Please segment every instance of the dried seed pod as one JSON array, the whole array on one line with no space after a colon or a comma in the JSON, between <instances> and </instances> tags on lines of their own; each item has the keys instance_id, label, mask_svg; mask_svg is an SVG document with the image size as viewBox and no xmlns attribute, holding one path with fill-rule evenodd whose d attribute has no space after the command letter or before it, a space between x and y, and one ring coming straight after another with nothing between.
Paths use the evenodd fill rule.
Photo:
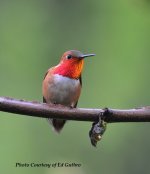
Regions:
<instances>
[{"instance_id":1,"label":"dried seed pod","mask_svg":"<svg viewBox=\"0 0 150 174\"><path fill-rule=\"evenodd\" d=\"M91 142L92 145L96 147L98 140L99 142L102 138L102 134L103 135L106 129L106 125L107 123L100 119L99 122L94 122L92 125L92 127L90 131L89 130L89 135Z\"/></svg>"}]
</instances>

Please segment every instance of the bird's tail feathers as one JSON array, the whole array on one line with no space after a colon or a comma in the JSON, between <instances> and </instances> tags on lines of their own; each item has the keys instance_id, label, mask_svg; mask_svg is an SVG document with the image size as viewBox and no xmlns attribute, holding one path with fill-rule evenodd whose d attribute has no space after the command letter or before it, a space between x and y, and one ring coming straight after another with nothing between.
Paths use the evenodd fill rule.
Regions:
<instances>
[{"instance_id":1,"label":"bird's tail feathers","mask_svg":"<svg viewBox=\"0 0 150 174\"><path fill-rule=\"evenodd\" d=\"M60 132L64 126L64 125L66 121L67 120L53 119L47 118L49 119L47 119L50 124L52 125L55 132L60 133Z\"/></svg>"}]
</instances>

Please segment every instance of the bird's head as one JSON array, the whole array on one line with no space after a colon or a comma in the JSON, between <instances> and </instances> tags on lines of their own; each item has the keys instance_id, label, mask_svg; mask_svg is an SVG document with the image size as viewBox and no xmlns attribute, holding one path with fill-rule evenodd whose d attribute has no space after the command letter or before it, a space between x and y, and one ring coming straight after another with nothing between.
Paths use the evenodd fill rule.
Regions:
<instances>
[{"instance_id":1,"label":"bird's head","mask_svg":"<svg viewBox=\"0 0 150 174\"><path fill-rule=\"evenodd\" d=\"M72 50L65 52L62 56L59 64L55 67L54 74L58 74L64 76L75 79L78 79L81 75L83 68L84 62L84 58L92 56L95 56L95 54L84 54L79 51L75 50Z\"/></svg>"}]
</instances>

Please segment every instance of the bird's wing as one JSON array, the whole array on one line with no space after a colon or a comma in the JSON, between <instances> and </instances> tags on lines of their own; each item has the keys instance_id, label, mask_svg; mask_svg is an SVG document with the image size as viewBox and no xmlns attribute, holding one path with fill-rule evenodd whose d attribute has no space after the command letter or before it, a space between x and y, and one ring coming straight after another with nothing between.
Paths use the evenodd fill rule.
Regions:
<instances>
[{"instance_id":1,"label":"bird's wing","mask_svg":"<svg viewBox=\"0 0 150 174\"><path fill-rule=\"evenodd\" d=\"M52 72L54 68L53 66L52 68L48 69L44 76L43 81L43 82L47 79L45 78L50 75ZM43 102L46 103L47 103L46 98L43 93ZM42 88L42 91L44 91L44 83L43 83Z\"/></svg>"},{"instance_id":2,"label":"bird's wing","mask_svg":"<svg viewBox=\"0 0 150 174\"><path fill-rule=\"evenodd\" d=\"M80 75L79 80L82 88L82 77ZM74 108L76 108L78 103L78 100L74 106Z\"/></svg>"},{"instance_id":3,"label":"bird's wing","mask_svg":"<svg viewBox=\"0 0 150 174\"><path fill-rule=\"evenodd\" d=\"M43 96L43 103L47 103L45 98Z\"/></svg>"},{"instance_id":4,"label":"bird's wing","mask_svg":"<svg viewBox=\"0 0 150 174\"><path fill-rule=\"evenodd\" d=\"M49 69L45 74L43 80L44 80L47 75L49 71ZM43 96L43 103L47 103L45 98Z\"/></svg>"},{"instance_id":5,"label":"bird's wing","mask_svg":"<svg viewBox=\"0 0 150 174\"><path fill-rule=\"evenodd\" d=\"M82 87L82 78L80 74L79 80Z\"/></svg>"},{"instance_id":6,"label":"bird's wing","mask_svg":"<svg viewBox=\"0 0 150 174\"><path fill-rule=\"evenodd\" d=\"M44 80L48 73L51 69L48 69L44 76L43 80Z\"/></svg>"}]
</instances>

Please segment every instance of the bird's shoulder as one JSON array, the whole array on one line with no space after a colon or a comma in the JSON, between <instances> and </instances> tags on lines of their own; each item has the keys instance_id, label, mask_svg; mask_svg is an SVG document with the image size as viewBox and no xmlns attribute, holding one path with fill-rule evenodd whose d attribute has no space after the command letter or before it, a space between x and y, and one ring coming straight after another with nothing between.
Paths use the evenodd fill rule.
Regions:
<instances>
[{"instance_id":1,"label":"bird's shoulder","mask_svg":"<svg viewBox=\"0 0 150 174\"><path fill-rule=\"evenodd\" d=\"M80 84L82 87L82 78L81 74L79 78Z\"/></svg>"},{"instance_id":2,"label":"bird's shoulder","mask_svg":"<svg viewBox=\"0 0 150 174\"><path fill-rule=\"evenodd\" d=\"M43 78L44 81L46 77L51 75L53 72L55 67L52 67L48 69L44 76L44 80Z\"/></svg>"}]
</instances>

